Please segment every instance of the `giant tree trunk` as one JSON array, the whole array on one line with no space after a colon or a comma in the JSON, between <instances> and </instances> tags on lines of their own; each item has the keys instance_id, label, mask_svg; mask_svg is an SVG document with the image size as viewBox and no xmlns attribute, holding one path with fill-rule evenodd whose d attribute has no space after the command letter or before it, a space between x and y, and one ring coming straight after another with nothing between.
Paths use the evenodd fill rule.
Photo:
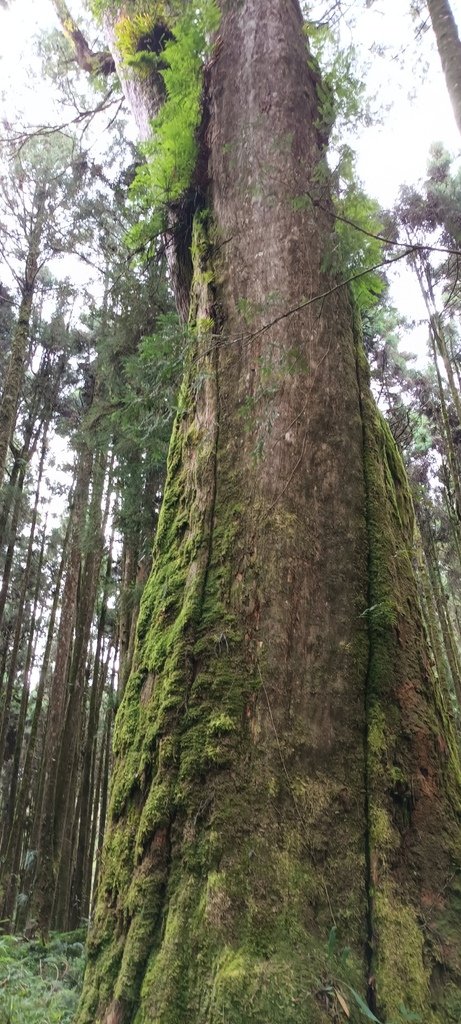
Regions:
<instances>
[{"instance_id":1,"label":"giant tree trunk","mask_svg":"<svg viewBox=\"0 0 461 1024\"><path fill-rule=\"evenodd\" d=\"M441 690L432 675L412 565L413 511L403 468L389 431L375 410L348 290L324 270L332 243L330 215L302 200L320 178L324 203L325 182L316 91L296 0L243 0L222 5L219 46L206 74L200 157L207 187L194 222L190 316L196 334L173 434L152 574L142 597L134 668L116 719L111 805L79 1024L318 1024L336 1019L343 999L357 1021L352 987L386 1018L397 1022L401 1003L433 1024L458 1020L461 924L459 915L460 813L459 772ZM327 944L329 934L352 949L348 968Z\"/></svg>"},{"instance_id":2,"label":"giant tree trunk","mask_svg":"<svg viewBox=\"0 0 461 1024\"><path fill-rule=\"evenodd\" d=\"M450 98L458 127L461 133L461 44L456 23L448 0L426 0L434 33Z\"/></svg>"}]
</instances>

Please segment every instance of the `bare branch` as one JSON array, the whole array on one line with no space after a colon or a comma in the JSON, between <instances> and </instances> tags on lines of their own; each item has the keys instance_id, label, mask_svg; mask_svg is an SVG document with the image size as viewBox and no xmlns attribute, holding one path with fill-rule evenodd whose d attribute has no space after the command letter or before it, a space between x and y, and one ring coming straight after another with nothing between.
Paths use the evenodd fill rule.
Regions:
<instances>
[{"instance_id":1,"label":"bare branch","mask_svg":"<svg viewBox=\"0 0 461 1024\"><path fill-rule=\"evenodd\" d=\"M31 138L51 136L55 134L65 134L65 130L80 124L84 125L83 131L86 131L89 124L98 114L116 106L115 112L111 117L107 127L111 127L123 104L123 99L118 95L113 99L114 87L111 88L93 109L78 111L76 116L58 125L34 125L22 130L13 128L9 123L4 124L8 131L8 136L0 137L0 144L6 144L10 145L14 142L18 145L14 155L19 155L22 148ZM70 133L67 138L74 139Z\"/></svg>"},{"instance_id":2,"label":"bare branch","mask_svg":"<svg viewBox=\"0 0 461 1024\"><path fill-rule=\"evenodd\" d=\"M101 74L105 76L115 73L115 64L111 54L107 51L94 52L90 48L84 36L72 16L64 0L52 0L55 9L62 26L64 33L73 47L75 58L80 68L91 75Z\"/></svg>"}]
</instances>

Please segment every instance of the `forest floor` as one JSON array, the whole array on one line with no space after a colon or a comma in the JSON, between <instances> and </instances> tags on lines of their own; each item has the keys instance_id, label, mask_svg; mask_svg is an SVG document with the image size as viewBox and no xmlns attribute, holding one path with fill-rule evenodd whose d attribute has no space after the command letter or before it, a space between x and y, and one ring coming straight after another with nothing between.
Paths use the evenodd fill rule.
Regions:
<instances>
[{"instance_id":1,"label":"forest floor","mask_svg":"<svg viewBox=\"0 0 461 1024\"><path fill-rule=\"evenodd\" d=\"M70 1024L74 1016L83 978L85 930L63 934L54 933L47 944L37 940L29 941L21 937L5 935L0 937L0 1024Z\"/></svg>"}]
</instances>

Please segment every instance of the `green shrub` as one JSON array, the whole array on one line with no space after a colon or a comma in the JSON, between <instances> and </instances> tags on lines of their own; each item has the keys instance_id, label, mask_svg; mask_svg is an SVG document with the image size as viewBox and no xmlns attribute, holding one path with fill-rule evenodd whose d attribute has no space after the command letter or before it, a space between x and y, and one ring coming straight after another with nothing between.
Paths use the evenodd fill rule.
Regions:
<instances>
[{"instance_id":1,"label":"green shrub","mask_svg":"<svg viewBox=\"0 0 461 1024\"><path fill-rule=\"evenodd\" d=\"M74 1016L83 978L85 933L80 931L63 935L54 934L46 945L38 941L28 941L18 936L0 936L0 1024L70 1024Z\"/></svg>"}]
</instances>

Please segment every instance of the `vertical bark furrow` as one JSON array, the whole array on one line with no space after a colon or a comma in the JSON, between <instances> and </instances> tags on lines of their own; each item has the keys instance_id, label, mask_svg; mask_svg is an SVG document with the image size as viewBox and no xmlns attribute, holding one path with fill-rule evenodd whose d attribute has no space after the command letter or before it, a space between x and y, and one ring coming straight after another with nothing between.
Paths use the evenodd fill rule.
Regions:
<instances>
[{"instance_id":1,"label":"vertical bark furrow","mask_svg":"<svg viewBox=\"0 0 461 1024\"><path fill-rule=\"evenodd\" d=\"M370 650L367 708L367 758L369 862L370 866L369 889L373 988L372 999L380 1012L393 1019L403 1006L431 1021L444 1021L460 977L459 945L461 922L456 922L457 894L456 866L461 846L459 771L458 753L447 710L448 692L443 680L436 680L429 654L414 570L416 548L414 513L403 464L388 427L376 409L370 394L365 357L358 355L364 417L365 466L370 567L370 594L367 615ZM442 943L446 990L440 989L437 945Z\"/></svg>"}]
</instances>

